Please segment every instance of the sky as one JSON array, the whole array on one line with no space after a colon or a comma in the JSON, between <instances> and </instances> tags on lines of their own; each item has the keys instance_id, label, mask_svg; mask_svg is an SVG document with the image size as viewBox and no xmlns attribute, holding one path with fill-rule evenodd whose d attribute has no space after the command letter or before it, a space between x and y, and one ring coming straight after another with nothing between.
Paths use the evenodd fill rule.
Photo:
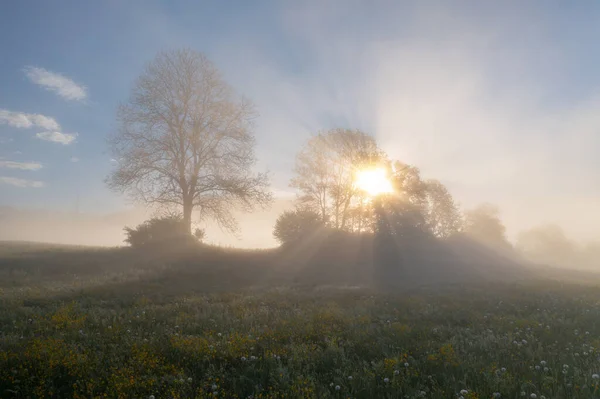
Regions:
<instances>
[{"instance_id":1,"label":"sky","mask_svg":"<svg viewBox=\"0 0 600 399\"><path fill-rule=\"evenodd\" d=\"M600 3L593 1L564 2L539 0L526 2L348 0L284 1L58 1L54 2L22 0L3 4L0 20L0 205L38 221L40 212L62 215L77 212L84 218L109 217L116 239L89 239L86 243L121 241L119 215L134 209L127 199L108 190L103 181L113 166L105 138L116 129L115 115L118 104L127 100L134 81L159 50L187 47L207 54L238 93L253 99L260 114L256 127L258 171L270 170L277 201L273 211L240 218L242 229L238 237L218 236L217 241L228 246L274 246L269 229L281 208L290 205L293 193L288 186L295 155L306 139L319 130L335 127L359 128L374 135L389 156L418 166L425 178L437 178L445 184L464 209L486 201L499 205L511 239L520 230L544 223L558 223L576 240L600 239L600 84L598 42L600 38ZM0 237L28 238L27 232L0 225ZM255 233L257 217L265 227L258 240Z\"/></svg>"}]
</instances>

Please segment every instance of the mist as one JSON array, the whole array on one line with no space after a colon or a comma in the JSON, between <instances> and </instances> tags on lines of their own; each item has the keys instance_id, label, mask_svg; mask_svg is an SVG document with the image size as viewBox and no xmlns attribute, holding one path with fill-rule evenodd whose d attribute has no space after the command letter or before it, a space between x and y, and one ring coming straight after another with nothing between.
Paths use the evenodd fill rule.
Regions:
<instances>
[{"instance_id":1,"label":"mist","mask_svg":"<svg viewBox=\"0 0 600 399\"><path fill-rule=\"evenodd\" d=\"M509 240L515 245L520 233L539 225L558 224L569 238L582 247L598 239L600 222L600 187L597 176L600 136L596 133L600 120L597 111L599 82L585 74L590 69L581 48L598 30L595 16L569 9L561 19L540 5L510 3L451 6L444 2L380 2L380 8L358 2L310 2L277 5L269 11L269 25L278 31L281 42L289 43L288 53L274 47L257 25L241 25L217 37L209 53L232 86L255 102L260 114L256 122L258 169L270 171L274 191L291 191L288 186L296 153L305 140L319 130L337 126L359 128L374 135L382 149L392 157L420 168L424 178L436 178L447 186L463 210L484 202L498 204ZM10 208L0 231L1 239L45 241L93 245L121 245L123 237L122 227L142 222L152 212L129 207L116 210L94 209L74 215L67 207L27 207L10 200L3 203ZM207 223L207 241L227 246L266 247L277 245L271 234L273 223L283 208L291 206L292 191L283 205L255 214L237 214L241 229L237 238ZM145 10L145 17L134 25L141 33L155 30L161 46L193 45L191 24L182 23L156 3ZM106 189L97 176L85 183L94 185L103 198L120 198ZM36 191L29 189L41 202L50 186ZM114 104L110 104L107 120L114 119ZM571 16L578 16L578 22L567 20ZM586 29L569 30L576 25ZM137 65L147 60L141 56Z\"/></svg>"}]
</instances>

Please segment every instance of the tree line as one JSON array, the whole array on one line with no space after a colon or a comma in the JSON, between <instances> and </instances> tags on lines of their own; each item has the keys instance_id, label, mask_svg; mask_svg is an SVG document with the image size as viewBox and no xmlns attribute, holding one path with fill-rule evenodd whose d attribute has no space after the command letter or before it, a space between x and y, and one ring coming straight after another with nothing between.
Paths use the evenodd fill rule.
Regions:
<instances>
[{"instance_id":1,"label":"tree line","mask_svg":"<svg viewBox=\"0 0 600 399\"><path fill-rule=\"evenodd\" d=\"M162 51L147 66L134 84L129 97L117 110L117 129L108 139L110 151L117 164L106 180L110 188L157 210L160 216L133 229L127 227L128 243L138 245L153 241L153 237L163 237L158 230L171 229L180 235L204 237L203 230L192 231L193 221L213 221L226 230L234 232L239 228L232 211L269 207L273 200L268 174L252 171L256 163L254 130L257 111L252 102L234 91L214 64L203 54L189 49ZM419 236L445 240L460 234L467 235L498 251L513 251L496 206L487 203L463 212L445 186L439 180L423 178L418 167L388 157L370 134L356 129L335 128L318 132L308 139L297 155L290 186L298 191L295 209L286 211L277 218L273 234L281 244L290 244L321 229L406 239ZM371 195L355 184L357 171L378 168L384 171L392 189L379 195ZM531 258L539 251L540 231L533 230L520 235L516 248ZM561 235L555 231L546 233L547 243Z\"/></svg>"}]
</instances>

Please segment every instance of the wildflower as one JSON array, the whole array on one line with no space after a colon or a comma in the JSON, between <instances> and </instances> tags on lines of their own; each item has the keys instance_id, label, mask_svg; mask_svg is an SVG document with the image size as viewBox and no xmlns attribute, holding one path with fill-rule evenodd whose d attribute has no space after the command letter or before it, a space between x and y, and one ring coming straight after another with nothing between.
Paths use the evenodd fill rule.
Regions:
<instances>
[{"instance_id":1,"label":"wildflower","mask_svg":"<svg viewBox=\"0 0 600 399\"><path fill-rule=\"evenodd\" d=\"M523 339L522 342L523 345L526 345L528 343L527 340Z\"/></svg>"},{"instance_id":2,"label":"wildflower","mask_svg":"<svg viewBox=\"0 0 600 399\"><path fill-rule=\"evenodd\" d=\"M222 333L218 333L217 335L218 337L222 337Z\"/></svg>"},{"instance_id":3,"label":"wildflower","mask_svg":"<svg viewBox=\"0 0 600 399\"><path fill-rule=\"evenodd\" d=\"M534 393L531 393L530 396L531 399L536 399L537 397L538 396Z\"/></svg>"},{"instance_id":4,"label":"wildflower","mask_svg":"<svg viewBox=\"0 0 600 399\"><path fill-rule=\"evenodd\" d=\"M335 388L336 391L338 391L342 388L338 385L336 385Z\"/></svg>"},{"instance_id":5,"label":"wildflower","mask_svg":"<svg viewBox=\"0 0 600 399\"><path fill-rule=\"evenodd\" d=\"M535 369L539 371L540 370L540 366L538 364L537 366L536 364Z\"/></svg>"},{"instance_id":6,"label":"wildflower","mask_svg":"<svg viewBox=\"0 0 600 399\"><path fill-rule=\"evenodd\" d=\"M395 370L394 373L394 375L399 375L399 370Z\"/></svg>"},{"instance_id":7,"label":"wildflower","mask_svg":"<svg viewBox=\"0 0 600 399\"><path fill-rule=\"evenodd\" d=\"M349 379L347 380L351 380L354 378L351 376L346 377Z\"/></svg>"},{"instance_id":8,"label":"wildflower","mask_svg":"<svg viewBox=\"0 0 600 399\"><path fill-rule=\"evenodd\" d=\"M155 399L155 396L154 395L150 395L148 399Z\"/></svg>"},{"instance_id":9,"label":"wildflower","mask_svg":"<svg viewBox=\"0 0 600 399\"><path fill-rule=\"evenodd\" d=\"M330 384L330 387L333 387L334 385L334 384L332 381Z\"/></svg>"},{"instance_id":10,"label":"wildflower","mask_svg":"<svg viewBox=\"0 0 600 399\"><path fill-rule=\"evenodd\" d=\"M213 391L216 391L218 388L219 387L215 384L213 384L211 388L212 388Z\"/></svg>"},{"instance_id":11,"label":"wildflower","mask_svg":"<svg viewBox=\"0 0 600 399\"><path fill-rule=\"evenodd\" d=\"M466 395L468 394L468 390L464 389L460 391L461 396L462 395Z\"/></svg>"},{"instance_id":12,"label":"wildflower","mask_svg":"<svg viewBox=\"0 0 600 399\"><path fill-rule=\"evenodd\" d=\"M502 373L504 373L508 370L504 367L501 368Z\"/></svg>"},{"instance_id":13,"label":"wildflower","mask_svg":"<svg viewBox=\"0 0 600 399\"><path fill-rule=\"evenodd\" d=\"M544 372L548 372L549 370L549 368L548 367L544 367Z\"/></svg>"},{"instance_id":14,"label":"wildflower","mask_svg":"<svg viewBox=\"0 0 600 399\"><path fill-rule=\"evenodd\" d=\"M256 361L256 357L254 356L250 356L250 360L254 361L255 359Z\"/></svg>"},{"instance_id":15,"label":"wildflower","mask_svg":"<svg viewBox=\"0 0 600 399\"><path fill-rule=\"evenodd\" d=\"M385 377L387 378L384 378L384 382L387 383L389 383L389 378Z\"/></svg>"},{"instance_id":16,"label":"wildflower","mask_svg":"<svg viewBox=\"0 0 600 399\"><path fill-rule=\"evenodd\" d=\"M597 380L600 379L600 375L598 374L593 374L592 376L592 380L593 379Z\"/></svg>"},{"instance_id":17,"label":"wildflower","mask_svg":"<svg viewBox=\"0 0 600 399\"><path fill-rule=\"evenodd\" d=\"M405 367L409 367L409 363L405 362L404 365Z\"/></svg>"},{"instance_id":18,"label":"wildflower","mask_svg":"<svg viewBox=\"0 0 600 399\"><path fill-rule=\"evenodd\" d=\"M242 356L241 359L241 360L245 362L247 360L246 357Z\"/></svg>"},{"instance_id":19,"label":"wildflower","mask_svg":"<svg viewBox=\"0 0 600 399\"><path fill-rule=\"evenodd\" d=\"M546 366L547 362L543 360L539 363L543 366Z\"/></svg>"}]
</instances>

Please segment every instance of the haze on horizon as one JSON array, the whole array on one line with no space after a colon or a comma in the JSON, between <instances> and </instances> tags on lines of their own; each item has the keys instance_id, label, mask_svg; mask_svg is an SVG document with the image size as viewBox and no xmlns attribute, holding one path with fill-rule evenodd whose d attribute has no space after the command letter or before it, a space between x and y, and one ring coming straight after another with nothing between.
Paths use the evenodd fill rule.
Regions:
<instances>
[{"instance_id":1,"label":"haze on horizon","mask_svg":"<svg viewBox=\"0 0 600 399\"><path fill-rule=\"evenodd\" d=\"M116 106L127 98L133 83L158 50L186 47L205 53L223 73L226 80L240 93L253 100L260 114L256 126L258 171L269 170L276 201L270 211L239 216L241 235L234 238L209 225L206 240L223 245L250 247L273 247L272 228L279 212L292 206L293 190L288 186L296 153L312 133L334 127L358 128L375 136L381 147L392 157L419 167L424 177L440 179L465 209L486 201L499 206L511 240L521 231L544 223L560 224L571 238L582 242L599 240L600 212L600 95L600 81L594 49L600 33L600 5L590 2L568 5L552 2L507 2L488 4L472 1L452 7L446 2L332 1L228 3L229 9L220 2L105 2L91 5L73 1L63 7L37 0L10 3L0 17L0 45L3 51L0 73L0 240L30 240L93 245L117 245L122 242L122 226L139 224L149 213L108 190L103 180L116 162L107 155L105 138L115 127Z\"/></svg>"}]
</instances>

